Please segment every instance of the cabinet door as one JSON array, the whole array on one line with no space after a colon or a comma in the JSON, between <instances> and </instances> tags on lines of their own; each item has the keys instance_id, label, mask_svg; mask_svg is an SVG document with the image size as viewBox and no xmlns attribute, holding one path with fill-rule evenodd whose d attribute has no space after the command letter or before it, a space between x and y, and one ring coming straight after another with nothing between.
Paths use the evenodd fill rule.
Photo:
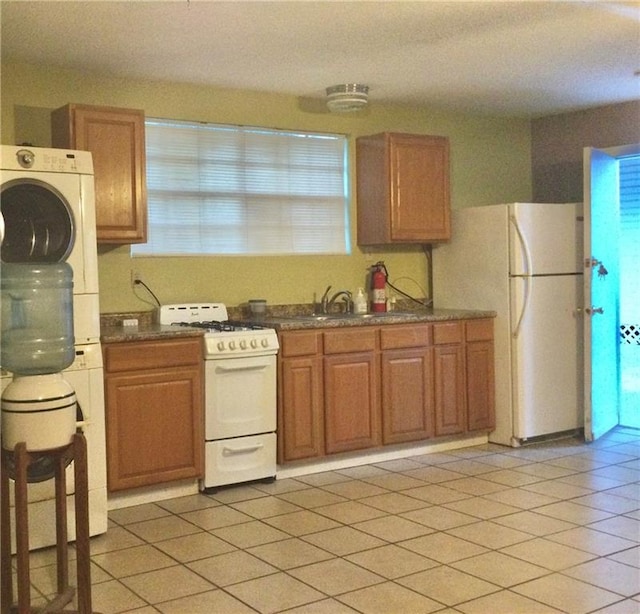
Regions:
<instances>
[{"instance_id":1,"label":"cabinet door","mask_svg":"<svg viewBox=\"0 0 640 614\"><path fill-rule=\"evenodd\" d=\"M175 480L202 477L204 439L202 415L202 368L194 366L106 375L106 416L108 489L112 491L149 485Z\"/></svg>"},{"instance_id":2,"label":"cabinet door","mask_svg":"<svg viewBox=\"0 0 640 614\"><path fill-rule=\"evenodd\" d=\"M448 240L450 236L449 153L449 143L447 137L393 133L384 133L358 138L356 162L357 170L357 228L359 245L375 245L401 243L426 243Z\"/></svg>"},{"instance_id":3,"label":"cabinet door","mask_svg":"<svg viewBox=\"0 0 640 614\"><path fill-rule=\"evenodd\" d=\"M147 210L146 201L146 175L144 121L144 111L70 104L52 113L52 138L54 146L91 151L93 157L95 186L97 239L99 243L140 243L146 241Z\"/></svg>"},{"instance_id":4,"label":"cabinet door","mask_svg":"<svg viewBox=\"0 0 640 614\"><path fill-rule=\"evenodd\" d=\"M390 138L391 226L391 242L412 242L428 240L446 240L450 238L449 171L448 140L442 137L399 135L394 135Z\"/></svg>"},{"instance_id":5,"label":"cabinet door","mask_svg":"<svg viewBox=\"0 0 640 614\"><path fill-rule=\"evenodd\" d=\"M382 356L382 440L385 445L425 439L432 437L434 433L433 417L434 411L433 370L433 350L429 348L386 351Z\"/></svg>"},{"instance_id":6,"label":"cabinet door","mask_svg":"<svg viewBox=\"0 0 640 614\"><path fill-rule=\"evenodd\" d=\"M493 342L488 341L467 342L466 351L467 398L467 427L469 431L480 430L493 430L495 426L494 359Z\"/></svg>"},{"instance_id":7,"label":"cabinet door","mask_svg":"<svg viewBox=\"0 0 640 614\"><path fill-rule=\"evenodd\" d=\"M279 462L284 462L324 455L324 434L322 372L322 358L314 356L282 359L280 367L279 390L278 444Z\"/></svg>"},{"instance_id":8,"label":"cabinet door","mask_svg":"<svg viewBox=\"0 0 640 614\"><path fill-rule=\"evenodd\" d=\"M377 446L381 444L379 386L378 367L379 361L374 351L354 354L338 354L326 356L324 360L325 382L325 449L328 454Z\"/></svg>"},{"instance_id":9,"label":"cabinet door","mask_svg":"<svg viewBox=\"0 0 640 614\"><path fill-rule=\"evenodd\" d=\"M437 436L463 433L466 427L465 418L465 362L464 345L442 345L434 347L434 378L435 400L435 432Z\"/></svg>"},{"instance_id":10,"label":"cabinet door","mask_svg":"<svg viewBox=\"0 0 640 614\"><path fill-rule=\"evenodd\" d=\"M465 322L467 389L467 429L471 431L478 430L485 430L489 431L495 429L495 387L494 354L493 319L473 319Z\"/></svg>"}]
</instances>

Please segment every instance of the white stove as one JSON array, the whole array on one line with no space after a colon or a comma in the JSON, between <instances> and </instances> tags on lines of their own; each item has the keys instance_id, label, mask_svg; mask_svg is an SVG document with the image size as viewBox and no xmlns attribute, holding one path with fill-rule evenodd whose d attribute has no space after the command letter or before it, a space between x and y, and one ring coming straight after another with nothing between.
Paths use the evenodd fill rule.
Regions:
<instances>
[{"instance_id":1,"label":"white stove","mask_svg":"<svg viewBox=\"0 0 640 614\"><path fill-rule=\"evenodd\" d=\"M275 329L229 321L226 306L221 303L163 305L160 309L159 322L163 325L205 328L205 474L201 484L203 490L211 490L221 486L261 479L274 479L276 472L276 417L277 411L276 388L276 356L279 345Z\"/></svg>"},{"instance_id":2,"label":"white stove","mask_svg":"<svg viewBox=\"0 0 640 614\"><path fill-rule=\"evenodd\" d=\"M201 304L180 304L164 305L160 307L160 324L164 325L198 327L206 330L205 337L205 359L211 359L217 356L231 356L235 355L252 356L276 354L278 350L278 339L275 330L258 325L241 322L229 321L226 306L222 303L203 303Z\"/></svg>"}]
</instances>

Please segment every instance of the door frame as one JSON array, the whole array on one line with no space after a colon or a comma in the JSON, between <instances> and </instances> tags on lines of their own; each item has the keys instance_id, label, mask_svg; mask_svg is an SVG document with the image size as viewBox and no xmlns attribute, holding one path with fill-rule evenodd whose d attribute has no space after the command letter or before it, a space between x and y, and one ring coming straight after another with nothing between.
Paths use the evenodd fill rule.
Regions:
<instances>
[{"instance_id":1,"label":"door frame","mask_svg":"<svg viewBox=\"0 0 640 614\"><path fill-rule=\"evenodd\" d=\"M584 435L586 441L592 441L607 432L608 428L602 431L594 432L592 393L594 382L598 381L592 362L592 337L591 314L586 310L591 310L591 284L592 268L590 264L593 256L591 248L591 168L590 164L592 152L596 151L616 160L627 157L640 155L640 143L605 148L587 147L583 149L584 169L584 190L583 199L585 204L584 251L585 275L584 312ZM618 358L615 366L619 388L619 374L620 366ZM617 411L619 419L619 406Z\"/></svg>"}]
</instances>

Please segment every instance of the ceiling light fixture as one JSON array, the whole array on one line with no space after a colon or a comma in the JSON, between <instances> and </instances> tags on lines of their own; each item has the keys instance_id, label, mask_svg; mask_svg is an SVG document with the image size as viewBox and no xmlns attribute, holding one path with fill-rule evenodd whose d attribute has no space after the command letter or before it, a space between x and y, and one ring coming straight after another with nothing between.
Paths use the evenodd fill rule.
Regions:
<instances>
[{"instance_id":1,"label":"ceiling light fixture","mask_svg":"<svg viewBox=\"0 0 640 614\"><path fill-rule=\"evenodd\" d=\"M357 111L367 106L369 86L358 84L342 84L332 86L326 88L327 102L327 106L331 112L342 113Z\"/></svg>"}]
</instances>

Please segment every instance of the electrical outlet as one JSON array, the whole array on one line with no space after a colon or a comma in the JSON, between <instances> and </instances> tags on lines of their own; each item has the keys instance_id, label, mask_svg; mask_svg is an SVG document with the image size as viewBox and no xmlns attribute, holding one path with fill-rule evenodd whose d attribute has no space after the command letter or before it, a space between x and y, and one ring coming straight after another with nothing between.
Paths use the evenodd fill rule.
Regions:
<instances>
[{"instance_id":1,"label":"electrical outlet","mask_svg":"<svg viewBox=\"0 0 640 614\"><path fill-rule=\"evenodd\" d=\"M363 247L363 252L365 259L366 264L369 265L373 264L379 260L375 251L374 252L371 248L365 247L364 249Z\"/></svg>"},{"instance_id":2,"label":"electrical outlet","mask_svg":"<svg viewBox=\"0 0 640 614\"><path fill-rule=\"evenodd\" d=\"M131 286L134 287L141 279L140 273L139 272L132 269L130 273L131 273Z\"/></svg>"}]
</instances>

